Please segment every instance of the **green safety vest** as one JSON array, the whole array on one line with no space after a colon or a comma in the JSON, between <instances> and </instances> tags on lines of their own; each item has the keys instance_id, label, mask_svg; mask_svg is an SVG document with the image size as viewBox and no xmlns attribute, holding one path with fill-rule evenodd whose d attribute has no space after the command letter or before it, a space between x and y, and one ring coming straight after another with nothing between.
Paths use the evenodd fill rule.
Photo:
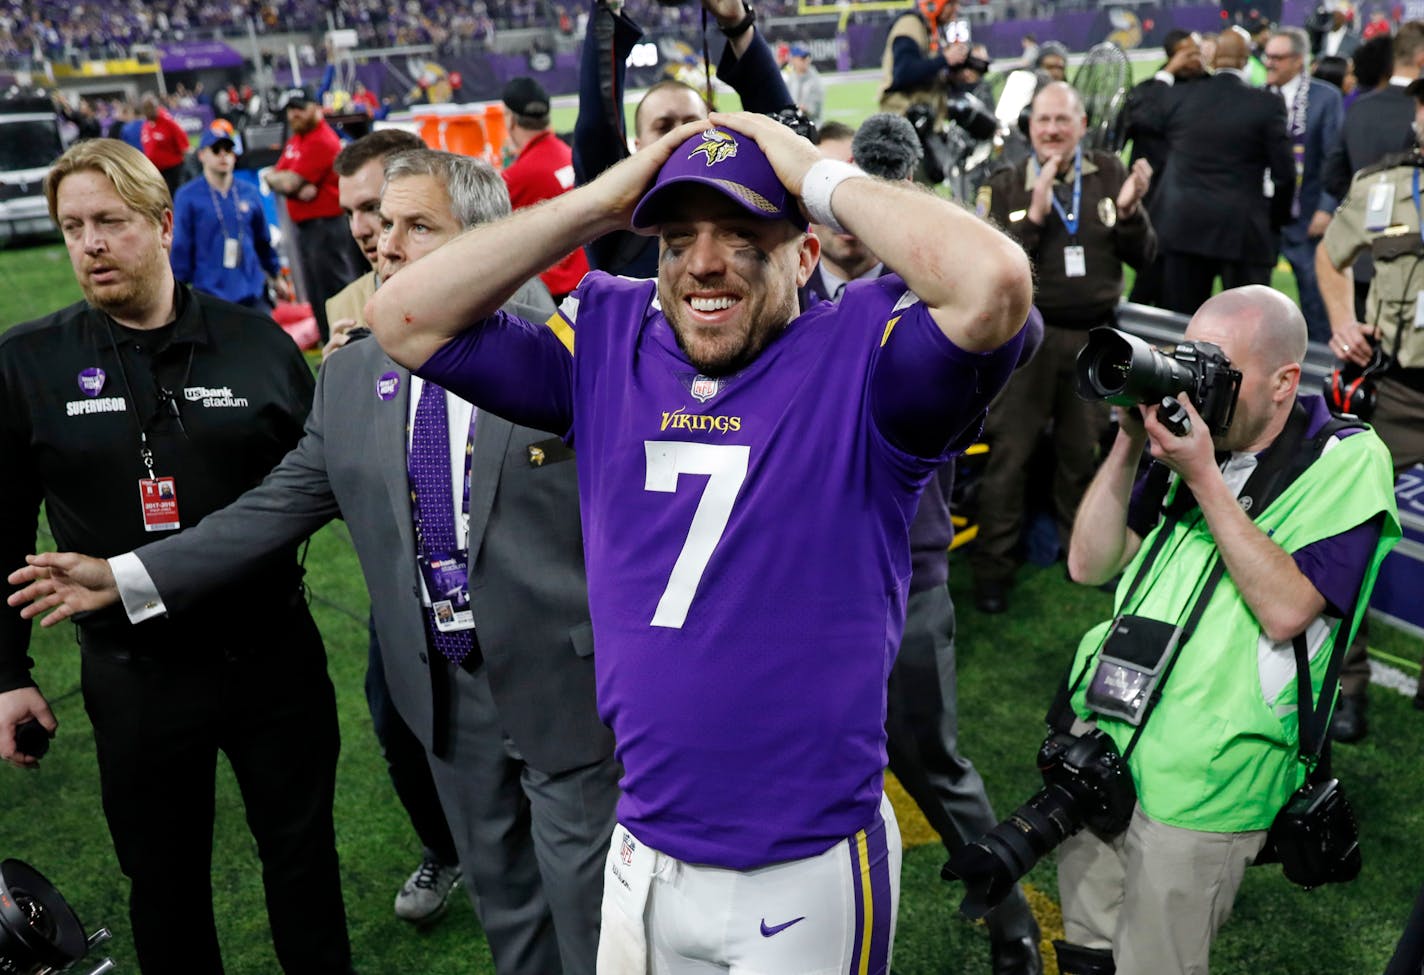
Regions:
<instances>
[{"instance_id":1,"label":"green safety vest","mask_svg":"<svg viewBox=\"0 0 1424 975\"><path fill-rule=\"evenodd\" d=\"M1270 643L1228 574L1223 576L1166 682L1128 761L1142 810L1154 820L1172 826L1210 832L1238 832L1268 828L1290 795L1303 783L1306 770L1298 754L1297 689L1292 642ZM1363 614L1383 557L1400 537L1389 451L1372 430L1362 430L1335 442L1256 516L1254 524L1290 553L1384 514L1382 531L1364 578L1354 618L1348 621L1351 637ZM1177 624L1184 624L1219 554L1200 509L1194 507L1175 523L1164 519L1143 542L1117 589L1114 610ZM1080 642L1071 673L1080 679L1071 700L1074 710L1083 718L1094 718L1124 751L1137 728L1116 718L1094 715L1084 700L1096 659L1113 621L1093 627ZM1312 692L1318 698L1339 622L1327 619L1330 633L1310 663ZM1159 532L1172 531L1138 588L1134 607L1121 604ZM1261 681L1261 665L1268 660L1277 675L1288 660L1290 676L1268 700Z\"/></svg>"}]
</instances>

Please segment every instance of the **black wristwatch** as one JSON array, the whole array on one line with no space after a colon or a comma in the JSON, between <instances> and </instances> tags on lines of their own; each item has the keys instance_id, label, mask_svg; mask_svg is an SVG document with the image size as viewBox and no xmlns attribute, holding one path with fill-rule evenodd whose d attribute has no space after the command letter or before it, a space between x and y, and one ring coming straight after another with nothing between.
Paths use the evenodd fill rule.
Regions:
<instances>
[{"instance_id":1,"label":"black wristwatch","mask_svg":"<svg viewBox=\"0 0 1424 975\"><path fill-rule=\"evenodd\" d=\"M724 36L730 40L738 38L754 26L756 19L755 10L751 4L745 2L744 7L746 12L744 18L730 27L719 25L719 29Z\"/></svg>"}]
</instances>

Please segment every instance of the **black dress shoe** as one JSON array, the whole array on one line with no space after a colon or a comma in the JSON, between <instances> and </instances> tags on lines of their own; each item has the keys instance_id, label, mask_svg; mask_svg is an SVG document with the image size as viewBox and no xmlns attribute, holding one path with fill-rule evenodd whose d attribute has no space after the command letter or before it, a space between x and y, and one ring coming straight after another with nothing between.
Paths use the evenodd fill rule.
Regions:
<instances>
[{"instance_id":1,"label":"black dress shoe","mask_svg":"<svg viewBox=\"0 0 1424 975\"><path fill-rule=\"evenodd\" d=\"M1027 936L1018 939L991 942L991 975L1042 975L1043 967L1037 942L1033 937Z\"/></svg>"},{"instance_id":2,"label":"black dress shoe","mask_svg":"<svg viewBox=\"0 0 1424 975\"><path fill-rule=\"evenodd\" d=\"M974 587L974 602L976 607L980 612L988 614L1001 614L1007 611L1007 603L1006 586L1001 582L990 580L976 580Z\"/></svg>"},{"instance_id":3,"label":"black dress shoe","mask_svg":"<svg viewBox=\"0 0 1424 975\"><path fill-rule=\"evenodd\" d=\"M1337 742L1349 744L1362 740L1367 735L1366 700L1363 696L1341 695L1337 703L1329 728L1330 737Z\"/></svg>"}]
</instances>

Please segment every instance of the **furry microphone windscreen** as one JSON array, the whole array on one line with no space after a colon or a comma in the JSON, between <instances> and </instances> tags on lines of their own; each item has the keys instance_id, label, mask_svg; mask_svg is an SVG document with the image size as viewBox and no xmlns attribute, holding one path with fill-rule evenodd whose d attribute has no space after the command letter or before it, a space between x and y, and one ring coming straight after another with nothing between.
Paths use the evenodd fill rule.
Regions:
<instances>
[{"instance_id":1,"label":"furry microphone windscreen","mask_svg":"<svg viewBox=\"0 0 1424 975\"><path fill-rule=\"evenodd\" d=\"M889 113L880 113L869 116L860 126L852 142L852 159L867 174L890 180L902 180L911 177L923 152L918 136L913 126L902 116Z\"/></svg>"}]
</instances>

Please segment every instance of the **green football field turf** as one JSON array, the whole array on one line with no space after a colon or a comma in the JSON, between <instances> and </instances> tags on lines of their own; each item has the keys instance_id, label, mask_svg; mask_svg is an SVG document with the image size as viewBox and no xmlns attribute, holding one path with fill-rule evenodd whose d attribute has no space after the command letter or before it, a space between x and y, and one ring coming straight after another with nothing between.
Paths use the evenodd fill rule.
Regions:
<instances>
[{"instance_id":1,"label":"green football field turf","mask_svg":"<svg viewBox=\"0 0 1424 975\"><path fill-rule=\"evenodd\" d=\"M1366 871L1354 884L1306 893L1289 885L1274 866L1250 870L1235 910L1213 953L1213 971L1221 975L1360 975L1382 971L1424 876L1424 778L1417 770L1424 739L1424 718L1402 695L1378 687L1372 696L1371 735L1363 744L1337 749L1336 764L1361 820ZM360 972L487 973L492 969L468 901L461 896L446 919L430 931L417 931L394 918L390 902L420 852L389 787L369 724L362 688L366 650L366 596L344 526L337 523L315 536L306 562L315 616L325 637L340 710L343 747L338 773L336 821L351 932ZM1061 566L1024 568L1007 617L983 617L973 609L961 552L951 555L951 588L958 607L961 746L980 768L999 813L1005 815L1040 786L1032 761L1043 732L1041 718L1078 636L1111 608L1108 595L1066 582ZM125 971L137 971L126 922L125 891L100 811L93 745L78 690L78 652L68 624L35 633L36 676L55 706L62 728L42 769L34 774L0 767L0 856L25 859L53 879L90 927L106 923L116 932L110 953ZM894 970L902 975L952 975L987 972L987 934L956 915L958 892L938 879L943 856L912 809L897 805L907 843ZM231 773L220 763L212 886L229 973L265 975L277 972L262 907L260 872ZM0 252L0 330L79 298L62 246L48 243ZM1055 875L1051 856L1030 873L1031 898L1048 935L1057 923ZM1381 649L1412 662L1421 657L1417 640L1377 626L1373 641ZM833 87L832 111L869 112L837 101L843 85Z\"/></svg>"}]
</instances>

